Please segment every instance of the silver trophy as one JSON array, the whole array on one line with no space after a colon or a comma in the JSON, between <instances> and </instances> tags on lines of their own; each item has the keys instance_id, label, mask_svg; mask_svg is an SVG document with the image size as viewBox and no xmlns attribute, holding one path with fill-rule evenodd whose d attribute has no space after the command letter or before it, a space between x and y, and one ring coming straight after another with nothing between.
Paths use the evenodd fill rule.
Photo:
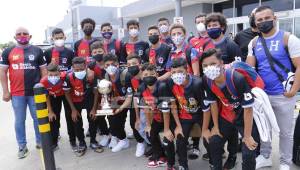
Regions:
<instances>
[{"instance_id":1,"label":"silver trophy","mask_svg":"<svg viewBox=\"0 0 300 170\"><path fill-rule=\"evenodd\" d=\"M113 115L113 108L112 110L111 105L108 100L108 95L111 93L112 89L112 83L109 81L105 79L102 80L97 82L97 88L100 94L102 95L100 104L100 108L97 112L96 116Z\"/></svg>"}]
</instances>

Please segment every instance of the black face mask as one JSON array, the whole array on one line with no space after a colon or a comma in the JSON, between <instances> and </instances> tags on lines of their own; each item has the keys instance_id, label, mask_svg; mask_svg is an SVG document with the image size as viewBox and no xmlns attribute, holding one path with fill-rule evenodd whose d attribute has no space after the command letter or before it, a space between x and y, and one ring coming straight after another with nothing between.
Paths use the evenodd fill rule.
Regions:
<instances>
[{"instance_id":1,"label":"black face mask","mask_svg":"<svg viewBox=\"0 0 300 170\"><path fill-rule=\"evenodd\" d=\"M252 14L249 18L249 23L252 28L256 28L255 22L255 18Z\"/></svg>"},{"instance_id":2,"label":"black face mask","mask_svg":"<svg viewBox=\"0 0 300 170\"><path fill-rule=\"evenodd\" d=\"M83 29L83 32L86 34L84 35L90 36L93 32L94 30L91 28L85 28L87 29Z\"/></svg>"},{"instance_id":3,"label":"black face mask","mask_svg":"<svg viewBox=\"0 0 300 170\"><path fill-rule=\"evenodd\" d=\"M128 67L128 71L132 76L136 76L139 72L140 70L138 65L134 66Z\"/></svg>"},{"instance_id":4,"label":"black face mask","mask_svg":"<svg viewBox=\"0 0 300 170\"><path fill-rule=\"evenodd\" d=\"M143 81L147 86L152 86L156 83L157 79L155 76L147 76L149 77L145 77L144 76Z\"/></svg>"},{"instance_id":5,"label":"black face mask","mask_svg":"<svg viewBox=\"0 0 300 170\"><path fill-rule=\"evenodd\" d=\"M97 54L92 57L97 61L100 62L103 60L103 54Z\"/></svg>"},{"instance_id":6,"label":"black face mask","mask_svg":"<svg viewBox=\"0 0 300 170\"><path fill-rule=\"evenodd\" d=\"M258 23L257 26L258 30L261 32L266 34L270 32L274 26L273 21L273 20L269 21L265 21L261 23Z\"/></svg>"},{"instance_id":7,"label":"black face mask","mask_svg":"<svg viewBox=\"0 0 300 170\"><path fill-rule=\"evenodd\" d=\"M149 35L149 40L151 43L152 44L156 44L159 40L159 35L151 35L150 37Z\"/></svg>"}]
</instances>

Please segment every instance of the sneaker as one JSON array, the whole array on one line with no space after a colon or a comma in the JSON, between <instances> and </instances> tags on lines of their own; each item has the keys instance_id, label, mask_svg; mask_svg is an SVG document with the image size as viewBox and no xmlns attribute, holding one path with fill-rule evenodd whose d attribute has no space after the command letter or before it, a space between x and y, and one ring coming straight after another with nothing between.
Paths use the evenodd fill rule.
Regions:
<instances>
[{"instance_id":1,"label":"sneaker","mask_svg":"<svg viewBox=\"0 0 300 170\"><path fill-rule=\"evenodd\" d=\"M280 164L280 166L279 170L290 170L290 169L289 165L285 164Z\"/></svg>"},{"instance_id":2,"label":"sneaker","mask_svg":"<svg viewBox=\"0 0 300 170\"><path fill-rule=\"evenodd\" d=\"M188 156L189 159L194 160L199 158L200 154L200 150L196 148L193 148L190 152Z\"/></svg>"},{"instance_id":3,"label":"sneaker","mask_svg":"<svg viewBox=\"0 0 300 170\"><path fill-rule=\"evenodd\" d=\"M126 137L125 139L119 141L117 145L116 146L112 148L112 152L118 152L122 150L123 149L125 149L129 147L129 141Z\"/></svg>"},{"instance_id":4,"label":"sneaker","mask_svg":"<svg viewBox=\"0 0 300 170\"><path fill-rule=\"evenodd\" d=\"M76 143L76 141L70 141L70 144L73 151L76 152L76 151L78 147Z\"/></svg>"},{"instance_id":5,"label":"sneaker","mask_svg":"<svg viewBox=\"0 0 300 170\"><path fill-rule=\"evenodd\" d=\"M118 144L118 140L117 137L113 136L112 135L109 145L110 150L111 149L117 145Z\"/></svg>"},{"instance_id":6,"label":"sneaker","mask_svg":"<svg viewBox=\"0 0 300 170\"><path fill-rule=\"evenodd\" d=\"M105 150L101 147L103 146L101 146L96 142L92 143L90 143L90 148L94 150L94 151L98 153L101 153Z\"/></svg>"},{"instance_id":7,"label":"sneaker","mask_svg":"<svg viewBox=\"0 0 300 170\"><path fill-rule=\"evenodd\" d=\"M234 156L229 156L226 161L223 167L224 170L229 170L234 168L236 163L236 158L238 157Z\"/></svg>"},{"instance_id":8,"label":"sneaker","mask_svg":"<svg viewBox=\"0 0 300 170\"><path fill-rule=\"evenodd\" d=\"M78 146L78 147L75 153L77 157L80 157L84 155L86 151L87 148L86 145L82 145L84 146Z\"/></svg>"},{"instance_id":9,"label":"sneaker","mask_svg":"<svg viewBox=\"0 0 300 170\"><path fill-rule=\"evenodd\" d=\"M102 135L102 137L100 141L99 140L99 145L103 146L101 147L106 147L109 143L110 137L107 135Z\"/></svg>"},{"instance_id":10,"label":"sneaker","mask_svg":"<svg viewBox=\"0 0 300 170\"><path fill-rule=\"evenodd\" d=\"M271 157L267 158L266 159L263 155L259 155L256 159L256 169L259 169L263 167L270 167L272 166L272 162Z\"/></svg>"},{"instance_id":11,"label":"sneaker","mask_svg":"<svg viewBox=\"0 0 300 170\"><path fill-rule=\"evenodd\" d=\"M142 143L137 143L135 156L138 157L142 157L140 156L144 155L145 151L145 145L142 141Z\"/></svg>"},{"instance_id":12,"label":"sneaker","mask_svg":"<svg viewBox=\"0 0 300 170\"><path fill-rule=\"evenodd\" d=\"M158 166L166 166L167 162L167 159L164 157L160 157L158 161L157 162Z\"/></svg>"},{"instance_id":13,"label":"sneaker","mask_svg":"<svg viewBox=\"0 0 300 170\"><path fill-rule=\"evenodd\" d=\"M59 148L57 144L52 146L52 151L54 152L58 150Z\"/></svg>"},{"instance_id":14,"label":"sneaker","mask_svg":"<svg viewBox=\"0 0 300 170\"><path fill-rule=\"evenodd\" d=\"M153 160L150 160L147 165L148 168L157 168L158 166L158 165L157 161Z\"/></svg>"},{"instance_id":15,"label":"sneaker","mask_svg":"<svg viewBox=\"0 0 300 170\"><path fill-rule=\"evenodd\" d=\"M186 167L180 166L179 165L178 170L188 170L188 168Z\"/></svg>"},{"instance_id":16,"label":"sneaker","mask_svg":"<svg viewBox=\"0 0 300 170\"><path fill-rule=\"evenodd\" d=\"M208 153L204 153L206 154L203 154L202 159L206 161L209 161L209 157Z\"/></svg>"},{"instance_id":17,"label":"sneaker","mask_svg":"<svg viewBox=\"0 0 300 170\"><path fill-rule=\"evenodd\" d=\"M41 144L37 143L36 145L36 149L38 149L38 150L42 148Z\"/></svg>"},{"instance_id":18,"label":"sneaker","mask_svg":"<svg viewBox=\"0 0 300 170\"><path fill-rule=\"evenodd\" d=\"M21 159L27 157L29 153L28 149L26 146L22 149L19 149L18 154L18 159Z\"/></svg>"}]
</instances>

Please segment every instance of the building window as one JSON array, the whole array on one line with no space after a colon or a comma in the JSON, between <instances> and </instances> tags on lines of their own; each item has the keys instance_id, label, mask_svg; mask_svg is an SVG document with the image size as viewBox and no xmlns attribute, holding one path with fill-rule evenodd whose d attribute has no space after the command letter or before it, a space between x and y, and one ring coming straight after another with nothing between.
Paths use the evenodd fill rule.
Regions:
<instances>
[{"instance_id":1,"label":"building window","mask_svg":"<svg viewBox=\"0 0 300 170\"><path fill-rule=\"evenodd\" d=\"M280 11L293 10L293 6L294 0L261 0L261 5L263 5L270 6L273 10L277 12L278 11Z\"/></svg>"},{"instance_id":2,"label":"building window","mask_svg":"<svg viewBox=\"0 0 300 170\"><path fill-rule=\"evenodd\" d=\"M248 16L252 11L254 9L259 6L259 0L236 0L235 3L236 11L236 15L237 17L244 16Z\"/></svg>"},{"instance_id":3,"label":"building window","mask_svg":"<svg viewBox=\"0 0 300 170\"><path fill-rule=\"evenodd\" d=\"M295 0L295 6L296 10L298 8L300 8L300 0Z\"/></svg>"},{"instance_id":4,"label":"building window","mask_svg":"<svg viewBox=\"0 0 300 170\"><path fill-rule=\"evenodd\" d=\"M296 17L298 18L295 18L295 22L294 33L297 37L300 37L300 17Z\"/></svg>"},{"instance_id":5,"label":"building window","mask_svg":"<svg viewBox=\"0 0 300 170\"><path fill-rule=\"evenodd\" d=\"M287 18L283 19L279 19L279 29L289 32L291 32L292 34L293 28L292 29L293 24L293 18Z\"/></svg>"},{"instance_id":6,"label":"building window","mask_svg":"<svg viewBox=\"0 0 300 170\"><path fill-rule=\"evenodd\" d=\"M222 15L224 15L228 18L232 18L233 16L233 0L228 0L230 1L220 2L222 3L217 3L213 5L214 12L219 12L224 14Z\"/></svg>"}]
</instances>

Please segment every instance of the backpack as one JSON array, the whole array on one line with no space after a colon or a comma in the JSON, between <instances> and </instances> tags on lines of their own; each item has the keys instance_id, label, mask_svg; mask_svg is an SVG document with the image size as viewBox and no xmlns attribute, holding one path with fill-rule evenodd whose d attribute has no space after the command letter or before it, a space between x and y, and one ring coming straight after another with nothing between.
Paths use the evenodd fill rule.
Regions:
<instances>
[{"instance_id":1,"label":"backpack","mask_svg":"<svg viewBox=\"0 0 300 170\"><path fill-rule=\"evenodd\" d=\"M243 76L246 80L251 88L258 87L262 89L264 89L264 83L262 79L255 70L251 66L244 62L237 62L237 61L230 64L230 68L226 69L225 70L225 75L226 83L225 83L228 90L232 96L238 97L238 93L233 80L233 76L235 71L243 75ZM219 96L224 96L224 94L220 94L221 91L218 86L214 84L212 80L208 79L207 78L208 85L212 90L214 92Z\"/></svg>"}]
</instances>

